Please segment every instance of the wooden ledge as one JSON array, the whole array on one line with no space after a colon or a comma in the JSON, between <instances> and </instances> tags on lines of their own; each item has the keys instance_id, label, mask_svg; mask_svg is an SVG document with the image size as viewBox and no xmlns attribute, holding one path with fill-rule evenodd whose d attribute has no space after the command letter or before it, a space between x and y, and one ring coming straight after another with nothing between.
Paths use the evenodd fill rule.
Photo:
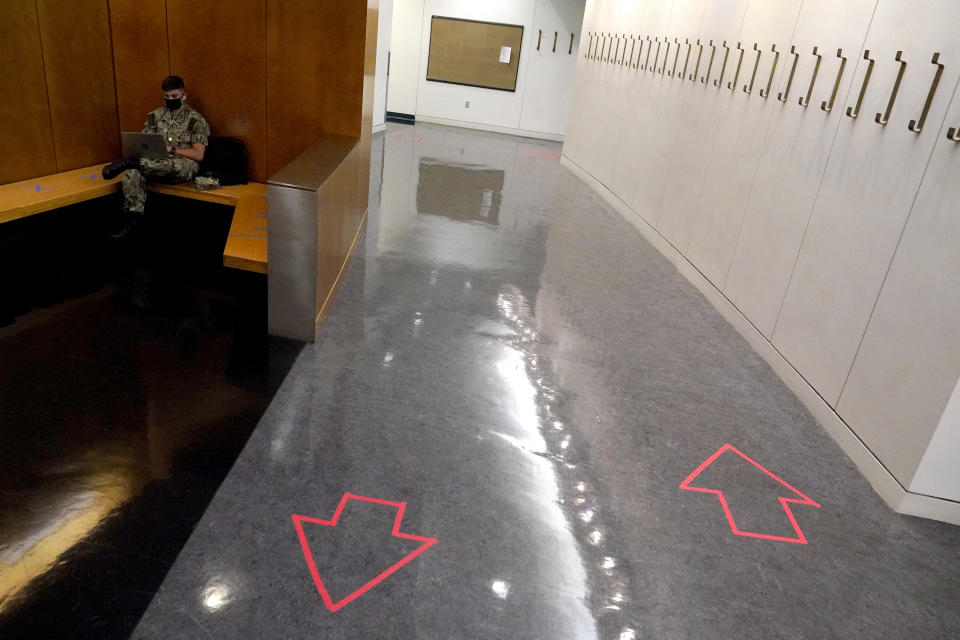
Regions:
<instances>
[{"instance_id":1,"label":"wooden ledge","mask_svg":"<svg viewBox=\"0 0 960 640\"><path fill-rule=\"evenodd\" d=\"M105 163L57 174L6 184L0 186L0 224L114 193L121 188L119 176L109 181L102 180L101 173Z\"/></svg>"},{"instance_id":2,"label":"wooden ledge","mask_svg":"<svg viewBox=\"0 0 960 640\"><path fill-rule=\"evenodd\" d=\"M238 204L242 199L247 197L266 196L267 190L266 185L261 183L249 183L245 185L234 185L208 190L199 190L190 182L176 184L148 183L147 190L151 192L234 206Z\"/></svg>"},{"instance_id":3,"label":"wooden ledge","mask_svg":"<svg viewBox=\"0 0 960 640\"><path fill-rule=\"evenodd\" d=\"M223 266L259 273L267 273L267 185L260 183L228 186L212 190L197 190L191 182L172 185L149 183L147 189L152 192L227 205L235 208L229 234L223 254ZM105 182L100 175L104 163L67 172L21 181L0 186L0 224L114 193L121 189L121 176Z\"/></svg>"}]
</instances>

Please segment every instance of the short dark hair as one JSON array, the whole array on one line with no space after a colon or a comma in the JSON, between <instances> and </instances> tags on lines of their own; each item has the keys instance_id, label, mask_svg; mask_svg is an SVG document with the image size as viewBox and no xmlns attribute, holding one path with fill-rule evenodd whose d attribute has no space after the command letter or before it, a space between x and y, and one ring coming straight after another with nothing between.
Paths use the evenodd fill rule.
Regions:
<instances>
[{"instance_id":1,"label":"short dark hair","mask_svg":"<svg viewBox=\"0 0 960 640\"><path fill-rule=\"evenodd\" d=\"M185 89L185 85L184 81L181 77L174 75L168 75L163 81L161 85L163 92L173 91L179 89Z\"/></svg>"}]
</instances>

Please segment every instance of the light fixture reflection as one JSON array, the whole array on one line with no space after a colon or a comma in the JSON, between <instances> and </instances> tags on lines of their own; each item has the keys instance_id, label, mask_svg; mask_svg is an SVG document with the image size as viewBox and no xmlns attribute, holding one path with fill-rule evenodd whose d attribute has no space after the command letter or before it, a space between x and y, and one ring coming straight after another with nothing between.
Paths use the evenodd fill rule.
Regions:
<instances>
[{"instance_id":1,"label":"light fixture reflection","mask_svg":"<svg viewBox=\"0 0 960 640\"><path fill-rule=\"evenodd\" d=\"M499 579L492 581L491 590L495 596L501 599L506 599L509 593L510 588L510 584L506 581Z\"/></svg>"},{"instance_id":2,"label":"light fixture reflection","mask_svg":"<svg viewBox=\"0 0 960 640\"><path fill-rule=\"evenodd\" d=\"M215 612L221 609L232 601L233 597L232 591L224 582L211 582L204 589L202 595L202 603L205 609L211 612Z\"/></svg>"}]
</instances>

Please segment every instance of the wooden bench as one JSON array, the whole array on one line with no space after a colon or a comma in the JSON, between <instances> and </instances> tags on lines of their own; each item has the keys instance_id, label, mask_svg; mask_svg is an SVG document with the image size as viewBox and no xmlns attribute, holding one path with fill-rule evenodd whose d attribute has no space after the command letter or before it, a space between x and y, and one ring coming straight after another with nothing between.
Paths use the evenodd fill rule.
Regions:
<instances>
[{"instance_id":1,"label":"wooden bench","mask_svg":"<svg viewBox=\"0 0 960 640\"><path fill-rule=\"evenodd\" d=\"M192 183L169 185L150 183L147 188L153 192L234 206L234 213L223 255L223 263L225 267L266 274L267 269L267 185L259 183L229 186L213 190L197 190ZM121 177L106 181L101 177L101 169L106 165L98 164L93 166L4 185L0 185L0 224L118 192L121 188Z\"/></svg>"}]
</instances>

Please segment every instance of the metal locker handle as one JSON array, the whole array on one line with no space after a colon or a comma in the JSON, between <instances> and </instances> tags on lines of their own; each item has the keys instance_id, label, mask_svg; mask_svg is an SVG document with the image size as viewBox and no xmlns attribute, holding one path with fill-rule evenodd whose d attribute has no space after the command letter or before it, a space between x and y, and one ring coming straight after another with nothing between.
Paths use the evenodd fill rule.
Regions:
<instances>
[{"instance_id":1,"label":"metal locker handle","mask_svg":"<svg viewBox=\"0 0 960 640\"><path fill-rule=\"evenodd\" d=\"M616 48L614 52L613 57L608 59L608 62L612 62L617 65L617 58L619 54L620 44L620 37L618 34L616 37Z\"/></svg>"},{"instance_id":2,"label":"metal locker handle","mask_svg":"<svg viewBox=\"0 0 960 640\"><path fill-rule=\"evenodd\" d=\"M682 79L686 79L686 73L688 66L689 60L693 45L689 41L689 39L685 39L685 44L687 44L688 48L687 54L686 54L684 67L679 77Z\"/></svg>"},{"instance_id":3,"label":"metal locker handle","mask_svg":"<svg viewBox=\"0 0 960 640\"><path fill-rule=\"evenodd\" d=\"M536 50L539 51L541 46L542 33L542 29L538 31L538 41Z\"/></svg>"},{"instance_id":4,"label":"metal locker handle","mask_svg":"<svg viewBox=\"0 0 960 640\"><path fill-rule=\"evenodd\" d=\"M648 36L645 37L648 45L646 58L644 64L642 67L643 70L647 70L649 63L649 57L651 52L652 46L652 42Z\"/></svg>"},{"instance_id":5,"label":"metal locker handle","mask_svg":"<svg viewBox=\"0 0 960 640\"><path fill-rule=\"evenodd\" d=\"M555 32L554 39L553 48L552 52L556 52L556 48L558 36L558 32L556 30Z\"/></svg>"},{"instance_id":6,"label":"metal locker handle","mask_svg":"<svg viewBox=\"0 0 960 640\"><path fill-rule=\"evenodd\" d=\"M572 54L573 52L573 47L574 43L575 35L572 31L570 37L570 41L568 54Z\"/></svg>"},{"instance_id":7,"label":"metal locker handle","mask_svg":"<svg viewBox=\"0 0 960 640\"><path fill-rule=\"evenodd\" d=\"M720 73L718 78L714 79L713 84L718 88L722 86L723 80L728 59L730 51L727 41L724 40L722 45L725 51Z\"/></svg>"},{"instance_id":8,"label":"metal locker handle","mask_svg":"<svg viewBox=\"0 0 960 640\"><path fill-rule=\"evenodd\" d=\"M709 61L707 70L705 76L701 77L701 83L705 84L708 83L712 71L712 67L714 60L717 48L714 44L712 38L709 42L709 45L712 49Z\"/></svg>"},{"instance_id":9,"label":"metal locker handle","mask_svg":"<svg viewBox=\"0 0 960 640\"><path fill-rule=\"evenodd\" d=\"M761 55L761 51L759 48L758 43L754 43L754 49L757 53L754 68L751 77L749 85L744 85L743 91L748 94L752 93Z\"/></svg>"},{"instance_id":10,"label":"metal locker handle","mask_svg":"<svg viewBox=\"0 0 960 640\"><path fill-rule=\"evenodd\" d=\"M860 112L867 87L875 64L875 60L870 58L870 50L865 50L864 53L863 58L869 62L855 107L848 107L846 111L846 116L853 118L857 118Z\"/></svg>"},{"instance_id":11,"label":"metal locker handle","mask_svg":"<svg viewBox=\"0 0 960 640\"><path fill-rule=\"evenodd\" d=\"M639 42L640 46L637 57L637 62L633 64L634 69L639 69L639 64L643 53L643 49L644 43L643 37L638 35L637 40Z\"/></svg>"},{"instance_id":12,"label":"metal locker handle","mask_svg":"<svg viewBox=\"0 0 960 640\"><path fill-rule=\"evenodd\" d=\"M674 77L676 73L676 69L680 52L681 45L676 37L673 42L678 45L675 52L675 58L672 70L667 72L667 76Z\"/></svg>"},{"instance_id":13,"label":"metal locker handle","mask_svg":"<svg viewBox=\"0 0 960 640\"><path fill-rule=\"evenodd\" d=\"M772 65L770 74L766 88L760 90L760 96L766 99L770 95L770 91L775 73L780 53L776 49L776 44L772 44L771 51L775 53L775 57Z\"/></svg>"},{"instance_id":14,"label":"metal locker handle","mask_svg":"<svg viewBox=\"0 0 960 640\"><path fill-rule=\"evenodd\" d=\"M663 64L657 72L663 75L667 65L671 46L672 43L665 37L664 41L666 45L665 55Z\"/></svg>"},{"instance_id":15,"label":"metal locker handle","mask_svg":"<svg viewBox=\"0 0 960 640\"><path fill-rule=\"evenodd\" d=\"M739 50L740 54L737 64L734 77L727 85L729 90L734 91L737 84L745 51L742 49L740 41L737 44L737 50Z\"/></svg>"},{"instance_id":16,"label":"metal locker handle","mask_svg":"<svg viewBox=\"0 0 960 640\"><path fill-rule=\"evenodd\" d=\"M778 94L778 101L785 102L787 101L792 84L797 67L800 55L797 51L795 45L791 45L790 53L795 56L791 68L787 84L784 91Z\"/></svg>"},{"instance_id":17,"label":"metal locker handle","mask_svg":"<svg viewBox=\"0 0 960 640\"><path fill-rule=\"evenodd\" d=\"M818 53L818 47L813 47L813 53L817 58L811 79L806 96L801 96L799 103L802 107L806 108L809 104L812 93L820 67L822 60L822 55Z\"/></svg>"},{"instance_id":18,"label":"metal locker handle","mask_svg":"<svg viewBox=\"0 0 960 640\"><path fill-rule=\"evenodd\" d=\"M656 71L662 42L658 38L654 38L657 43L657 49L655 55L655 59L653 64L650 68L649 71L652 73Z\"/></svg>"},{"instance_id":19,"label":"metal locker handle","mask_svg":"<svg viewBox=\"0 0 960 640\"><path fill-rule=\"evenodd\" d=\"M909 122L908 129L916 133L921 132L927 116L933 99L936 92L945 66L939 62L940 52L933 53L932 63L938 66L931 86L929 91L919 120L912 120Z\"/></svg>"},{"instance_id":20,"label":"metal locker handle","mask_svg":"<svg viewBox=\"0 0 960 640\"><path fill-rule=\"evenodd\" d=\"M697 43L696 43L699 47L699 49L694 71L688 78L692 81L696 81L703 52L705 46L702 44L700 39L697 39Z\"/></svg>"},{"instance_id":21,"label":"metal locker handle","mask_svg":"<svg viewBox=\"0 0 960 640\"><path fill-rule=\"evenodd\" d=\"M902 58L902 51L898 51L895 57L895 61L900 62L901 65L892 90L885 113L877 113L875 117L875 122L881 125L886 125L889 120L890 115L892 111L907 64Z\"/></svg>"},{"instance_id":22,"label":"metal locker handle","mask_svg":"<svg viewBox=\"0 0 960 640\"><path fill-rule=\"evenodd\" d=\"M833 108L838 91L844 71L847 60L847 58L842 55L842 49L838 49L837 53L837 57L841 59L841 63L838 72L829 101L823 101L821 105L821 109L826 112L831 112Z\"/></svg>"}]
</instances>

